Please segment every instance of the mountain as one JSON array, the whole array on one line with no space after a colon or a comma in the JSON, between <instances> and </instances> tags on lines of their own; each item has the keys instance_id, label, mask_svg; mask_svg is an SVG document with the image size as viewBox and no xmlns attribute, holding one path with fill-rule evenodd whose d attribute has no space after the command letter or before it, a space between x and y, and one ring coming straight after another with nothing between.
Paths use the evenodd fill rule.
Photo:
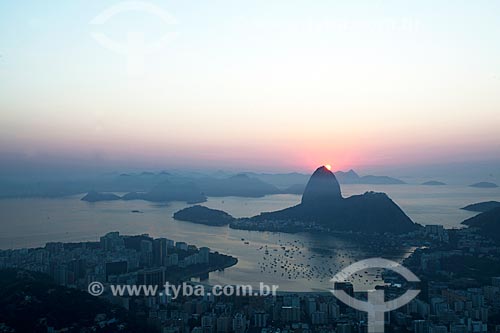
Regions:
<instances>
[{"instance_id":1,"label":"mountain","mask_svg":"<svg viewBox=\"0 0 500 333\"><path fill-rule=\"evenodd\" d=\"M154 202L160 202L183 201L190 203L197 203L206 201L206 197L195 183L191 182L177 182L165 181L155 186L149 192L131 192L122 197L125 200L142 200Z\"/></svg>"},{"instance_id":2,"label":"mountain","mask_svg":"<svg viewBox=\"0 0 500 333\"><path fill-rule=\"evenodd\" d=\"M305 190L306 184L294 184L283 190L282 193L287 194L295 194L299 195L303 194L304 190Z\"/></svg>"},{"instance_id":3,"label":"mountain","mask_svg":"<svg viewBox=\"0 0 500 333\"><path fill-rule=\"evenodd\" d=\"M227 225L233 221L234 217L223 211L219 210L211 209L204 206L197 205L191 207L185 208L173 214L174 219L184 221L214 226L222 226Z\"/></svg>"},{"instance_id":4,"label":"mountain","mask_svg":"<svg viewBox=\"0 0 500 333\"><path fill-rule=\"evenodd\" d=\"M498 186L497 184L489 182L480 182L478 183L477 183L469 185L470 187L481 188L497 188Z\"/></svg>"},{"instance_id":5,"label":"mountain","mask_svg":"<svg viewBox=\"0 0 500 333\"><path fill-rule=\"evenodd\" d=\"M384 176L378 176L372 175L360 176L352 169L346 172L338 171L334 173L339 183L344 184L360 184L383 185L406 184L404 181L392 177Z\"/></svg>"},{"instance_id":6,"label":"mountain","mask_svg":"<svg viewBox=\"0 0 500 333\"><path fill-rule=\"evenodd\" d=\"M307 184L302 197L301 204L310 206L325 205L332 204L342 200L340 186L334 174L325 167L323 166L317 169L310 178Z\"/></svg>"},{"instance_id":7,"label":"mountain","mask_svg":"<svg viewBox=\"0 0 500 333\"><path fill-rule=\"evenodd\" d=\"M93 202L106 201L121 200L121 197L118 196L112 193L102 193L94 191L90 191L82 198L81 199L82 201Z\"/></svg>"},{"instance_id":8,"label":"mountain","mask_svg":"<svg viewBox=\"0 0 500 333\"><path fill-rule=\"evenodd\" d=\"M477 228L481 234L485 236L493 239L498 242L500 239L500 207L498 207L479 214L462 222L462 224L466 225L470 227Z\"/></svg>"},{"instance_id":9,"label":"mountain","mask_svg":"<svg viewBox=\"0 0 500 333\"><path fill-rule=\"evenodd\" d=\"M203 193L208 196L219 197L231 196L246 197L261 197L265 195L282 193L277 187L276 187L257 178L251 177L246 174L239 174L226 178L221 179L217 178L204 178L195 180L196 184L200 187Z\"/></svg>"},{"instance_id":10,"label":"mountain","mask_svg":"<svg viewBox=\"0 0 500 333\"><path fill-rule=\"evenodd\" d=\"M339 183L350 184L354 184L359 182L360 178L360 177L354 170L350 169L350 170L346 172L340 171L335 172L334 174L336 177Z\"/></svg>"},{"instance_id":11,"label":"mountain","mask_svg":"<svg viewBox=\"0 0 500 333\"><path fill-rule=\"evenodd\" d=\"M441 186L446 185L445 183L438 181L428 181L423 183L420 185L433 186Z\"/></svg>"},{"instance_id":12,"label":"mountain","mask_svg":"<svg viewBox=\"0 0 500 333\"><path fill-rule=\"evenodd\" d=\"M340 186L334 174L324 167L320 167L312 175L306 187L300 204L283 210L261 214L251 218L245 223L255 223L259 229L265 228L265 223L280 221L297 221L320 224L332 230L345 231L406 233L417 229L421 226L416 224L384 193L367 192L362 195L357 195L346 198L341 197Z\"/></svg>"},{"instance_id":13,"label":"mountain","mask_svg":"<svg viewBox=\"0 0 500 333\"><path fill-rule=\"evenodd\" d=\"M290 173L278 174L262 173L246 172L244 173L250 177L256 178L262 181L275 186L281 189L285 189L293 185L298 184L302 184L304 187L310 176L310 175L294 172Z\"/></svg>"},{"instance_id":14,"label":"mountain","mask_svg":"<svg viewBox=\"0 0 500 333\"><path fill-rule=\"evenodd\" d=\"M360 184L381 185L390 185L407 184L403 181L392 177L384 176L378 176L369 175L365 176L361 176L358 182Z\"/></svg>"},{"instance_id":15,"label":"mountain","mask_svg":"<svg viewBox=\"0 0 500 333\"><path fill-rule=\"evenodd\" d=\"M500 207L500 202L494 201L488 201L486 202L482 202L468 205L460 209L471 211L478 212L484 212Z\"/></svg>"}]
</instances>

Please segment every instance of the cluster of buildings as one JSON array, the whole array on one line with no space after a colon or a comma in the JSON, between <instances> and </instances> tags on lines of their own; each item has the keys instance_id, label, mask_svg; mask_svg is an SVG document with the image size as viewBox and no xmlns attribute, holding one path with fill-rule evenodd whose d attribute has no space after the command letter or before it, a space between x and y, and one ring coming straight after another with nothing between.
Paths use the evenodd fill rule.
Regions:
<instances>
[{"instance_id":1,"label":"cluster of buildings","mask_svg":"<svg viewBox=\"0 0 500 333\"><path fill-rule=\"evenodd\" d=\"M315 332L364 333L368 332L367 314L353 309L342 303L329 293L285 293L274 296L260 297L224 297L206 296L183 298L173 300L166 297L155 297L136 300L135 305L129 304L132 308L148 308L148 323L160 333L206 333L253 332L268 333ZM497 304L500 278L494 278L491 285L478 289L460 290L444 289L439 292L433 289L437 287L431 284L427 292L431 295L415 299L401 308L385 314L386 332L450 333L500 332L500 326L488 325L489 309ZM342 289L359 299L364 299L368 297L366 292L354 292L351 284L345 282ZM398 297L402 292L403 288L384 287L388 299Z\"/></svg>"},{"instance_id":2,"label":"cluster of buildings","mask_svg":"<svg viewBox=\"0 0 500 333\"><path fill-rule=\"evenodd\" d=\"M97 281L112 283L119 283L136 284L147 281L157 281L163 285L170 273L181 273L197 265L209 266L210 262L210 249L206 247L197 248L184 242L177 242L164 238L153 239L146 234L137 236L123 236L116 232L110 232L100 238L100 242L64 243L47 243L45 247L33 249L21 249L0 251L0 268L19 268L49 274L59 285L78 288L85 290L90 282Z\"/></svg>"},{"instance_id":3,"label":"cluster of buildings","mask_svg":"<svg viewBox=\"0 0 500 333\"><path fill-rule=\"evenodd\" d=\"M467 333L500 332L500 277L490 277L496 270L500 271L500 247L492 241L478 234L474 229L468 228L456 230L446 230L440 226L425 226L424 235L430 236L431 240L424 248L416 250L404 263L406 267L410 269L423 281L421 296L409 304L410 309L407 313L397 312L396 324L409 326L414 333Z\"/></svg>"},{"instance_id":4,"label":"cluster of buildings","mask_svg":"<svg viewBox=\"0 0 500 333\"><path fill-rule=\"evenodd\" d=\"M428 226L411 235L386 237L386 242L395 243L411 239L420 246L405 262L405 266L414 272L421 280L417 287L421 290L419 296L401 308L385 314L386 332L445 333L473 333L500 332L500 277L489 277L481 271L462 272L454 262L464 263L473 260L500 264L500 250L497 245L477 234L472 229L446 230L440 226ZM172 298L168 293L142 297L118 297L107 294L103 296L142 317L156 333L241 333L248 332L271 333L313 332L368 333L367 314L353 309L340 302L330 292L314 293L282 293L272 296L219 296L209 295ZM201 248L164 238L154 239L147 235L133 236L122 236L115 231L100 238L99 242L77 243L73 244L49 243L43 248L0 251L0 268L16 267L50 274L59 284L85 289L90 281L102 281L120 284L153 284L162 285L173 273L182 273L200 265L209 265L216 256L207 248ZM393 283L382 287L387 299L395 299L410 287L401 277L384 274L384 279ZM353 285L348 282L334 286L359 299L368 299L368 292L355 292Z\"/></svg>"}]
</instances>

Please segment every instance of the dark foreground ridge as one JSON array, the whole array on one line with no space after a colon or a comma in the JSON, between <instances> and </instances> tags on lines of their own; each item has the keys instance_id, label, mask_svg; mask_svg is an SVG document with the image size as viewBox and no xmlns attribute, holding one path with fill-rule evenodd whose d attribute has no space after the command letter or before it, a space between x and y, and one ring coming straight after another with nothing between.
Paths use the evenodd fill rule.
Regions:
<instances>
[{"instance_id":1,"label":"dark foreground ridge","mask_svg":"<svg viewBox=\"0 0 500 333\"><path fill-rule=\"evenodd\" d=\"M142 332L156 332L148 327L146 319L138 317L136 313L110 303L103 299L92 296L87 292L58 285L53 281L49 275L17 268L0 270L0 312L1 332L48 332L58 330L66 332Z\"/></svg>"},{"instance_id":2,"label":"dark foreground ridge","mask_svg":"<svg viewBox=\"0 0 500 333\"><path fill-rule=\"evenodd\" d=\"M482 235L492 239L496 241L500 241L500 206L491 210L489 210L478 215L468 219L461 223L472 228L477 228Z\"/></svg>"}]
</instances>

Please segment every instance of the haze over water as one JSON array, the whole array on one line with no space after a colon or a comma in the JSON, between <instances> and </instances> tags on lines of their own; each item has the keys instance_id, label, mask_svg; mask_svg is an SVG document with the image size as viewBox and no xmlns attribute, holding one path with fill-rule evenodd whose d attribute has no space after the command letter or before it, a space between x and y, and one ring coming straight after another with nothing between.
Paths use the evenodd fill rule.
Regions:
<instances>
[{"instance_id":1,"label":"haze over water","mask_svg":"<svg viewBox=\"0 0 500 333\"><path fill-rule=\"evenodd\" d=\"M30 198L26 199L0 199L0 220L4 221L3 232L0 238L0 248L38 247L52 241L72 242L83 241L97 241L100 236L110 231L119 231L123 234L136 234L147 233L154 237L164 237L200 246L208 246L213 250L232 255L239 259L238 264L222 272L211 273L208 283L252 283L262 280L280 285L281 290L324 290L329 287L329 278L333 272L353 261L372 256L366 250L348 240L328 235L290 234L236 230L225 227L214 227L177 221L172 218L173 213L189 205L178 202L162 205L139 200L89 203L81 201L80 195L53 199ZM461 186L373 185L343 185L343 195L348 196L371 190L386 192L415 222L422 224L442 224L449 228L461 227L460 222L475 214L459 209L470 203L488 200L500 200L500 189L479 189ZM203 205L225 211L236 217L245 217L292 206L300 202L300 195L271 195L260 198L243 198L237 197L211 198ZM358 281L357 286L362 289L372 287L375 280L374 276ZM402 252L385 255L399 259L406 254ZM293 272L300 275L290 279L287 272ZM279 259L277 266L271 269L269 265ZM285 256L285 250L293 251L293 258L289 258L290 252ZM135 209L142 213L131 213ZM265 255L266 245L269 255ZM288 265L284 270L281 265Z\"/></svg>"}]
</instances>

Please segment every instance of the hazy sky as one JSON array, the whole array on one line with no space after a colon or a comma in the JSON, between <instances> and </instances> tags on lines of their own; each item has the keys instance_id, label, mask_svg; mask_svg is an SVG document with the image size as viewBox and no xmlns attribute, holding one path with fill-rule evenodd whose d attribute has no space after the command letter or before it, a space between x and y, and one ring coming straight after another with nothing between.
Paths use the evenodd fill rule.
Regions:
<instances>
[{"instance_id":1,"label":"hazy sky","mask_svg":"<svg viewBox=\"0 0 500 333\"><path fill-rule=\"evenodd\" d=\"M123 161L145 165L220 167L268 170L309 170L317 165L329 163L336 169L357 168L378 165L398 165L490 160L500 157L500 1L293 1L289 0L165 1L137 2L111 1L12 1L0 1L0 153L19 153L30 157L53 156L85 159L98 162Z\"/></svg>"}]
</instances>

